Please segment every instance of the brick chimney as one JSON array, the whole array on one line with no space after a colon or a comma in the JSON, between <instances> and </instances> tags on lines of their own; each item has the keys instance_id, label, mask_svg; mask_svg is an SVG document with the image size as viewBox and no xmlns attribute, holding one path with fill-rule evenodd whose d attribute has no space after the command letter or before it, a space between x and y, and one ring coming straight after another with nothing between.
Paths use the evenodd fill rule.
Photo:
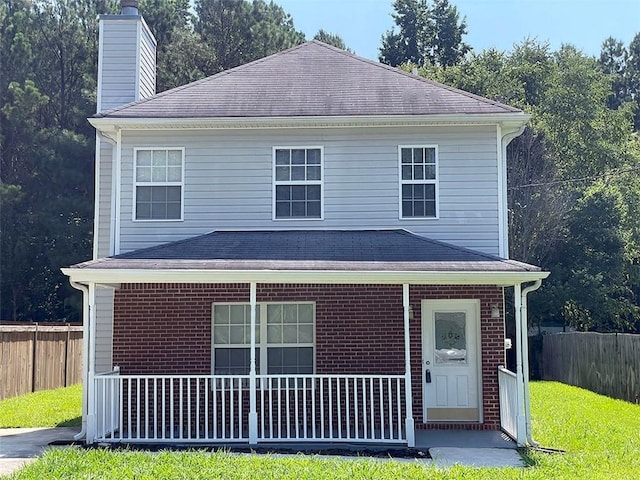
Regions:
<instances>
[{"instance_id":1,"label":"brick chimney","mask_svg":"<svg viewBox=\"0 0 640 480\"><path fill-rule=\"evenodd\" d=\"M116 15L100 15L99 20L99 44L98 67L97 108L98 112L113 108L154 95L156 91L156 41L145 21L139 13L137 0L120 0L120 13Z\"/></svg>"}]
</instances>

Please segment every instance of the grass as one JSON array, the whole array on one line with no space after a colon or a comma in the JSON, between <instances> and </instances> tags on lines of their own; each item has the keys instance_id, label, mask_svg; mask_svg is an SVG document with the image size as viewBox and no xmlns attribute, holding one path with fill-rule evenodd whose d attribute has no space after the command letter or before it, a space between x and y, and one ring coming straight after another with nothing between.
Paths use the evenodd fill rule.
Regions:
<instances>
[{"instance_id":1,"label":"grass","mask_svg":"<svg viewBox=\"0 0 640 480\"><path fill-rule=\"evenodd\" d=\"M458 466L446 469L426 468L407 462L360 459L343 461L331 458L299 455L285 458L266 455L236 455L225 452L210 453L205 451L152 453L122 450L68 448L50 450L36 462L26 467L9 478L13 480L73 478L84 479L202 479L206 478L269 479L281 478L302 479L425 479L616 479L637 478L640 473L640 406L608 398L581 389L552 382L537 382L532 384L533 429L537 440L546 447L566 450L566 454L548 454L530 450L524 455L531 466L525 469L482 469Z\"/></svg>"},{"instance_id":2,"label":"grass","mask_svg":"<svg viewBox=\"0 0 640 480\"><path fill-rule=\"evenodd\" d=\"M82 388L80 384L69 387L35 392L21 396L0 400L0 428L27 427L46 427L79 426L81 422L81 406Z\"/></svg>"}]
</instances>

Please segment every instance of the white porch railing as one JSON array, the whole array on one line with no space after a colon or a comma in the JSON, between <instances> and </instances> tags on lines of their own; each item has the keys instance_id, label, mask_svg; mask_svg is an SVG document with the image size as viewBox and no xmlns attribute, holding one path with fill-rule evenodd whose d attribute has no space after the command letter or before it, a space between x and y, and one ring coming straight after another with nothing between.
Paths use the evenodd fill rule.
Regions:
<instances>
[{"instance_id":1,"label":"white porch railing","mask_svg":"<svg viewBox=\"0 0 640 480\"><path fill-rule=\"evenodd\" d=\"M498 375L500 406L500 412L501 426L502 430L514 439L517 439L517 419L518 415L517 396L517 387L516 374L501 366L498 369Z\"/></svg>"},{"instance_id":2,"label":"white porch railing","mask_svg":"<svg viewBox=\"0 0 640 480\"><path fill-rule=\"evenodd\" d=\"M109 410L119 412L117 428L113 430L97 430L96 440L103 442L209 442L213 441L228 442L241 442L249 439L246 432L249 395L246 388L250 376L149 375L95 376L96 391L106 392L106 397L96 396L96 412L100 424L100 415Z\"/></svg>"},{"instance_id":3,"label":"white porch railing","mask_svg":"<svg viewBox=\"0 0 640 480\"><path fill-rule=\"evenodd\" d=\"M258 440L268 442L299 441L364 442L406 443L406 434L404 430L405 409L404 396L404 375L258 375Z\"/></svg>"},{"instance_id":4,"label":"white porch railing","mask_svg":"<svg viewBox=\"0 0 640 480\"><path fill-rule=\"evenodd\" d=\"M102 442L165 443L248 442L250 393L248 375L229 376L213 375L119 375L117 371L95 376L95 399L96 435L94 441ZM256 375L257 426L258 442L307 441L406 443L405 420L405 377L401 375Z\"/></svg>"},{"instance_id":5,"label":"white porch railing","mask_svg":"<svg viewBox=\"0 0 640 480\"><path fill-rule=\"evenodd\" d=\"M118 407L118 403L113 401L120 397L119 367L117 367L112 371L96 375L94 396L95 400L95 416L96 428L95 433L97 438L104 438L114 433L118 429L120 421L120 411Z\"/></svg>"}]
</instances>

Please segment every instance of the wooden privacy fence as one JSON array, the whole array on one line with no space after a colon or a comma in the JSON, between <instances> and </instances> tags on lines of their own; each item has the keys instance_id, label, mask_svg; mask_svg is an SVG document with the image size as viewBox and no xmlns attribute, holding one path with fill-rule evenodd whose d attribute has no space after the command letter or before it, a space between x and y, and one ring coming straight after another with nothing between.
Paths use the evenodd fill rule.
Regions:
<instances>
[{"instance_id":1,"label":"wooden privacy fence","mask_svg":"<svg viewBox=\"0 0 640 480\"><path fill-rule=\"evenodd\" d=\"M543 336L542 359L542 379L547 380L554 380L588 389L604 395L636 403L640 402L640 334L605 334L590 332L572 332L547 335Z\"/></svg>"},{"instance_id":2,"label":"wooden privacy fence","mask_svg":"<svg viewBox=\"0 0 640 480\"><path fill-rule=\"evenodd\" d=\"M71 385L82 381L82 326L74 325L12 324L10 325L0 325L0 400L35 391L50 389Z\"/></svg>"}]
</instances>

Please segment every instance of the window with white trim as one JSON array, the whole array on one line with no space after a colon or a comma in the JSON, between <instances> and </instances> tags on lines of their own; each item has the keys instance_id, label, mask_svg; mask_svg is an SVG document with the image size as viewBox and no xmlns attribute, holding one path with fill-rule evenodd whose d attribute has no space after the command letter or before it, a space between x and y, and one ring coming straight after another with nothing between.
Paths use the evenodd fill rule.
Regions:
<instances>
[{"instance_id":1,"label":"window with white trim","mask_svg":"<svg viewBox=\"0 0 640 480\"><path fill-rule=\"evenodd\" d=\"M323 151L322 147L273 147L274 180L273 205L274 210L273 219L322 219L322 173Z\"/></svg>"},{"instance_id":2,"label":"window with white trim","mask_svg":"<svg viewBox=\"0 0 640 480\"><path fill-rule=\"evenodd\" d=\"M400 218L437 218L437 146L399 146L400 188Z\"/></svg>"},{"instance_id":3,"label":"window with white trim","mask_svg":"<svg viewBox=\"0 0 640 480\"><path fill-rule=\"evenodd\" d=\"M134 220L182 220L183 205L184 175L184 148L163 148L159 149L143 148L138 148L134 150L135 159L134 172Z\"/></svg>"},{"instance_id":4,"label":"window with white trim","mask_svg":"<svg viewBox=\"0 0 640 480\"><path fill-rule=\"evenodd\" d=\"M279 374L299 374L314 373L314 324L315 312L313 303L262 303L257 305L256 314L256 373ZM215 303L213 307L213 344L212 353L213 373L219 375L245 375L249 373L250 365L250 304L237 304Z\"/></svg>"}]
</instances>

